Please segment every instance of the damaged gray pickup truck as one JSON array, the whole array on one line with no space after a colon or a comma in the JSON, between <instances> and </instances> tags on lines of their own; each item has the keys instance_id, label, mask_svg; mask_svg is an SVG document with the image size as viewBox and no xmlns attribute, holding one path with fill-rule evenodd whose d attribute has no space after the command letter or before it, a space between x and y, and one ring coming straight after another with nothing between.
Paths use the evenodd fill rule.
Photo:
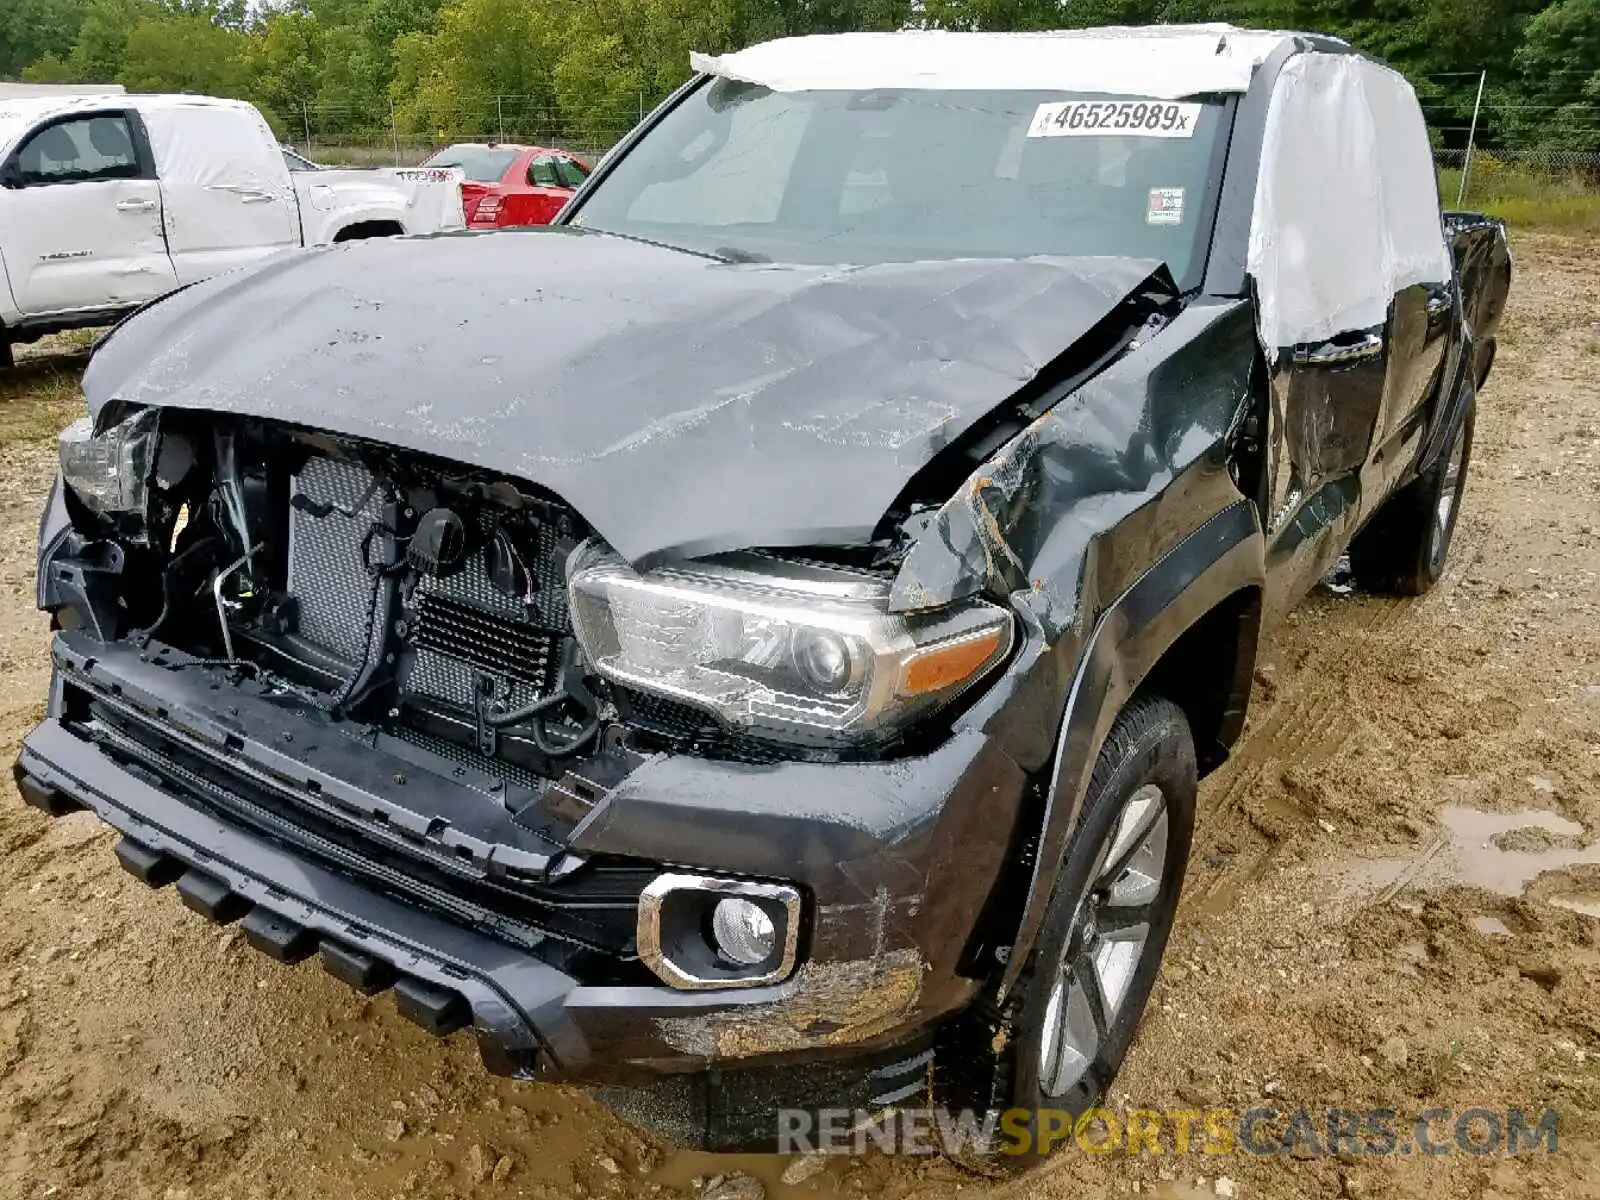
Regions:
<instances>
[{"instance_id":1,"label":"damaged gray pickup truck","mask_svg":"<svg viewBox=\"0 0 1600 1200\"><path fill-rule=\"evenodd\" d=\"M61 470L41 525L38 600L56 626L48 715L25 741L15 772L24 799L51 814L86 808L119 831L122 865L285 963L309 958L439 1035L470 1027L492 1072L589 1084L678 1142L716 1148L773 1146L782 1109L1084 1109L1103 1093L1127 1050L1172 928L1202 778L1240 737L1259 637L1345 554L1367 588L1418 595L1444 570L1511 269L1503 228L1479 216L1440 213L1427 133L1404 79L1328 38L1205 26L1027 35L914 33L783 40L713 59L616 148L552 228L348 244L292 254L184 289L125 321L98 346L83 381L91 416L61 436Z\"/></svg>"}]
</instances>

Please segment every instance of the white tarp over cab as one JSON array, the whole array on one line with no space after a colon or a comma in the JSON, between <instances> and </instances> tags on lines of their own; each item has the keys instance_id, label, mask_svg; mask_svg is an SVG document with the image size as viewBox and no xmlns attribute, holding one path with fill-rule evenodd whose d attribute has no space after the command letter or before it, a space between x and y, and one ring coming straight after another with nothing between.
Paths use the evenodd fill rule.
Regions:
<instances>
[{"instance_id":1,"label":"white tarp over cab","mask_svg":"<svg viewBox=\"0 0 1600 1200\"><path fill-rule=\"evenodd\" d=\"M779 39L720 56L691 54L694 71L762 85L775 91L895 89L1003 90L1052 90L1105 93L1171 99L1212 92L1244 92L1256 66L1293 34L1245 30L1221 23L1016 33L969 33L937 31L819 35Z\"/></svg>"},{"instance_id":2,"label":"white tarp over cab","mask_svg":"<svg viewBox=\"0 0 1600 1200\"><path fill-rule=\"evenodd\" d=\"M1277 81L1269 108L1248 253L1248 268L1258 287L1260 338L1268 349L1282 349L1384 324L1392 297L1414 283L1447 283L1452 275L1429 139L1413 89L1401 75L1368 60L1348 55L1302 54L1290 59Z\"/></svg>"},{"instance_id":3,"label":"white tarp over cab","mask_svg":"<svg viewBox=\"0 0 1600 1200\"><path fill-rule=\"evenodd\" d=\"M138 106L148 130L159 173L165 186L184 185L206 188L248 189L269 193L286 193L286 173L275 137L260 112L246 102L196 97L138 97Z\"/></svg>"}]
</instances>

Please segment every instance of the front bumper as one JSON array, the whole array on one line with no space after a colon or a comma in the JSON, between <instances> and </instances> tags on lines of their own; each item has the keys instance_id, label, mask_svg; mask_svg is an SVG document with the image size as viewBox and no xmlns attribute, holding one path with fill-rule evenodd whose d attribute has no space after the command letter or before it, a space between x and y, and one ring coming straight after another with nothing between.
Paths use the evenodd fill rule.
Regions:
<instances>
[{"instance_id":1,"label":"front bumper","mask_svg":"<svg viewBox=\"0 0 1600 1200\"><path fill-rule=\"evenodd\" d=\"M207 687L193 672L173 671L173 694L159 695L148 660L130 647L58 634L50 713L23 743L15 771L25 800L53 814L86 807L125 836L117 854L125 867L152 885L176 884L185 904L215 921L240 923L249 942L284 963L317 957L332 974L369 993L393 988L399 1012L440 1036L470 1027L489 1070L511 1076L650 1088L665 1133L676 1141L713 1148L761 1148L774 1133L776 1108L877 1108L911 1099L925 1088L934 1030L976 990L957 962L1005 856L1005 837L986 853L958 811L993 831L1009 790L1023 791L979 740L936 769L874 773L862 765L788 764L760 768L670 759L642 779L629 779L575 833L573 850L608 854L656 848L655 860L734 873L768 871L777 852L813 902L806 961L794 978L773 987L687 992L665 987L583 983L535 943L509 941L493 928L342 868L339 861L269 836L118 758L78 732L68 714L71 688L169 716ZM249 694L226 693L215 702L233 715L227 750L242 760L262 760L284 749L267 744L286 717L282 710L252 711ZM846 786L870 785L844 840L830 821L801 819L830 771ZM750 798L744 814L705 808L731 781ZM382 779L392 766L374 749L362 766L367 777ZM315 761L314 747L297 744L296 754ZM744 841L718 833L729 821ZM880 808L895 819L867 819Z\"/></svg>"}]
</instances>

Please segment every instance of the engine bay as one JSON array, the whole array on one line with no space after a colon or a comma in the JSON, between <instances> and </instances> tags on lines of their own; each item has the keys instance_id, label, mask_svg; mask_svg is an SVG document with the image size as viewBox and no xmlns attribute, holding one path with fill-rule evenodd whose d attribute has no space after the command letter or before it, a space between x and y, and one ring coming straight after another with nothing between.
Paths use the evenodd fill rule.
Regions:
<instances>
[{"instance_id":1,"label":"engine bay","mask_svg":"<svg viewBox=\"0 0 1600 1200\"><path fill-rule=\"evenodd\" d=\"M511 782L540 793L565 776L572 760L598 756L601 729L618 711L582 668L567 606L564 564L590 532L561 501L499 478L390 449L261 422L208 420L199 415L161 413L141 528L123 515L90 512L78 492L66 491L75 529L105 531L107 539L87 539L68 581L80 601L56 610L64 627L87 618L100 639L172 645L206 666L264 683L280 702L404 738L443 756L480 768L489 762Z\"/></svg>"},{"instance_id":2,"label":"engine bay","mask_svg":"<svg viewBox=\"0 0 1600 1200\"><path fill-rule=\"evenodd\" d=\"M738 552L636 572L563 499L524 481L386 445L264 420L114 404L61 435L65 528L43 555L39 599L63 631L82 631L98 643L167 654L168 669L205 672L216 687L228 687L366 743L404 745L434 778L482 780L483 810L517 827L500 840L514 847L528 831L556 851L601 798L654 754L686 754L755 764L888 758L925 749L943 737L960 695L1005 660L1013 644L1010 612L978 598L934 611L898 615L887 608L894 568L838 550Z\"/></svg>"}]
</instances>

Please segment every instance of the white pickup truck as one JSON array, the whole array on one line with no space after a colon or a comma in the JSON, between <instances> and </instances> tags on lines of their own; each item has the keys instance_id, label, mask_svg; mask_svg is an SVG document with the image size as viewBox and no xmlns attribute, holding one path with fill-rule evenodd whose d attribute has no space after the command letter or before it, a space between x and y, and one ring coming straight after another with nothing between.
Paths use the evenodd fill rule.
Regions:
<instances>
[{"instance_id":1,"label":"white pickup truck","mask_svg":"<svg viewBox=\"0 0 1600 1200\"><path fill-rule=\"evenodd\" d=\"M10 365L10 345L62 330L110 324L139 306L182 286L293 247L463 227L459 171L427 169L293 171L261 113L245 102L189 96L67 96L0 98L0 369Z\"/></svg>"}]
</instances>

